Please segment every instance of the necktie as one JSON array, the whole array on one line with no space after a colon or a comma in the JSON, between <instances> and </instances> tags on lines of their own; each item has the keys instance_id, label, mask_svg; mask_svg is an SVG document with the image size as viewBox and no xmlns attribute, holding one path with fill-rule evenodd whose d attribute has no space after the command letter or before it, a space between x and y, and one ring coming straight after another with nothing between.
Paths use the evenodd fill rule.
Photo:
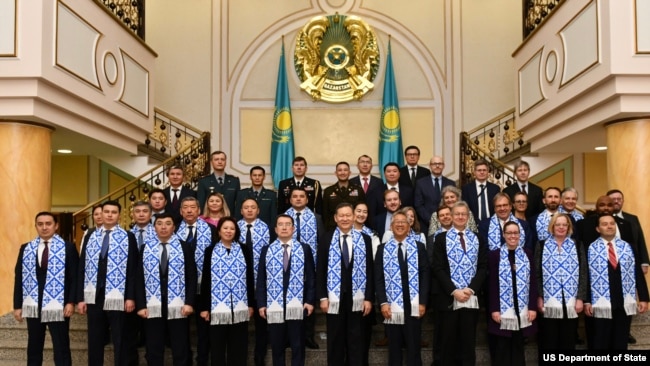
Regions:
<instances>
[{"instance_id":1,"label":"necktie","mask_svg":"<svg viewBox=\"0 0 650 366\"><path fill-rule=\"evenodd\" d=\"M366 177L363 178L364 181L363 186L364 192L367 192L369 186L368 182L368 178Z\"/></svg>"},{"instance_id":2,"label":"necktie","mask_svg":"<svg viewBox=\"0 0 650 366\"><path fill-rule=\"evenodd\" d=\"M173 193L172 204L174 208L178 208L178 189L172 189Z\"/></svg>"},{"instance_id":3,"label":"necktie","mask_svg":"<svg viewBox=\"0 0 650 366\"><path fill-rule=\"evenodd\" d=\"M253 191L254 199L257 200L259 196L259 192L257 191Z\"/></svg>"},{"instance_id":4,"label":"necktie","mask_svg":"<svg viewBox=\"0 0 650 366\"><path fill-rule=\"evenodd\" d=\"M459 232L458 234L460 239L461 246L464 252L466 252L466 245L464 237L464 233L463 232Z\"/></svg>"},{"instance_id":5,"label":"necktie","mask_svg":"<svg viewBox=\"0 0 650 366\"><path fill-rule=\"evenodd\" d=\"M403 249L403 244L404 243L400 242L398 244L398 259L400 267L404 268L403 267L404 263L405 263L405 259Z\"/></svg>"},{"instance_id":6,"label":"necktie","mask_svg":"<svg viewBox=\"0 0 650 366\"><path fill-rule=\"evenodd\" d=\"M299 181L296 181L296 187L301 187L301 183L303 182Z\"/></svg>"},{"instance_id":7,"label":"necktie","mask_svg":"<svg viewBox=\"0 0 650 366\"><path fill-rule=\"evenodd\" d=\"M411 168L411 181L413 186L415 185L416 177L416 170L415 168Z\"/></svg>"},{"instance_id":8,"label":"necktie","mask_svg":"<svg viewBox=\"0 0 650 366\"><path fill-rule=\"evenodd\" d=\"M616 255L613 246L614 245L610 242L607 243L608 249L608 256L609 262L613 269L616 269L618 264L617 262Z\"/></svg>"},{"instance_id":9,"label":"necktie","mask_svg":"<svg viewBox=\"0 0 650 366\"><path fill-rule=\"evenodd\" d=\"M348 246L347 241L348 235L344 234L343 237L343 241L341 251L342 249L342 256L345 267L347 268L349 267L350 259Z\"/></svg>"},{"instance_id":10,"label":"necktie","mask_svg":"<svg viewBox=\"0 0 650 366\"><path fill-rule=\"evenodd\" d=\"M246 244L250 246L252 248L253 245L251 227L252 229L252 224L247 224L246 240Z\"/></svg>"},{"instance_id":11,"label":"necktie","mask_svg":"<svg viewBox=\"0 0 650 366\"><path fill-rule=\"evenodd\" d=\"M194 228L193 226L189 226L188 229L188 234L186 238L186 242L192 242L194 239L194 234L193 230Z\"/></svg>"},{"instance_id":12,"label":"necktie","mask_svg":"<svg viewBox=\"0 0 650 366\"><path fill-rule=\"evenodd\" d=\"M288 270L289 266L289 259L288 248L288 244L282 244L283 250L283 268L285 272Z\"/></svg>"},{"instance_id":13,"label":"necktie","mask_svg":"<svg viewBox=\"0 0 650 366\"><path fill-rule=\"evenodd\" d=\"M47 269L49 254L49 243L48 241L44 241L44 249L42 253L41 261L40 265L42 269L46 270Z\"/></svg>"},{"instance_id":14,"label":"necktie","mask_svg":"<svg viewBox=\"0 0 650 366\"><path fill-rule=\"evenodd\" d=\"M397 191L397 189L398 188L394 187L389 188L394 191Z\"/></svg>"},{"instance_id":15,"label":"necktie","mask_svg":"<svg viewBox=\"0 0 650 366\"><path fill-rule=\"evenodd\" d=\"M144 244L144 229L139 229L138 242L138 246L140 250Z\"/></svg>"},{"instance_id":16,"label":"necktie","mask_svg":"<svg viewBox=\"0 0 650 366\"><path fill-rule=\"evenodd\" d=\"M162 251L160 259L160 273L161 277L166 276L167 276L168 264L168 253L166 247L166 243L161 243L162 245Z\"/></svg>"},{"instance_id":17,"label":"necktie","mask_svg":"<svg viewBox=\"0 0 650 366\"><path fill-rule=\"evenodd\" d=\"M438 195L441 191L439 180L439 179L437 176L434 180L434 185L436 193L438 193Z\"/></svg>"},{"instance_id":18,"label":"necktie","mask_svg":"<svg viewBox=\"0 0 650 366\"><path fill-rule=\"evenodd\" d=\"M527 194L526 187L526 185L524 184L521 185L521 190L522 192Z\"/></svg>"},{"instance_id":19,"label":"necktie","mask_svg":"<svg viewBox=\"0 0 650 366\"><path fill-rule=\"evenodd\" d=\"M479 186L481 190L479 195L480 205L481 207L480 212L480 216L479 220L481 220L487 218L488 216L486 203L487 203L485 191L485 186L484 184L480 184Z\"/></svg>"},{"instance_id":20,"label":"necktie","mask_svg":"<svg viewBox=\"0 0 650 366\"><path fill-rule=\"evenodd\" d=\"M223 185L223 178L221 177L218 178L218 183L219 185Z\"/></svg>"},{"instance_id":21,"label":"necktie","mask_svg":"<svg viewBox=\"0 0 650 366\"><path fill-rule=\"evenodd\" d=\"M100 259L104 259L106 258L109 247L110 235L111 230L106 230L103 238L102 245L100 253Z\"/></svg>"},{"instance_id":22,"label":"necktie","mask_svg":"<svg viewBox=\"0 0 650 366\"><path fill-rule=\"evenodd\" d=\"M299 211L297 214L296 212L296 230L297 228L296 235L296 239L299 243L301 239L301 222L300 218L301 214Z\"/></svg>"}]
</instances>

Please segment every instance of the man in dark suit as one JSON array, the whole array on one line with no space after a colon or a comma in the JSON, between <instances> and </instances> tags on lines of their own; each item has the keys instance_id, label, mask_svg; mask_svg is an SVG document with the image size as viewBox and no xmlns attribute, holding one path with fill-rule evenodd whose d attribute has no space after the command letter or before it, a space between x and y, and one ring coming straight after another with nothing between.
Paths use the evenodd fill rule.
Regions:
<instances>
[{"instance_id":1,"label":"man in dark suit","mask_svg":"<svg viewBox=\"0 0 650 366\"><path fill-rule=\"evenodd\" d=\"M196 267L194 259L194 254L188 246L180 242L174 234L175 226L172 213L166 213L156 217L154 225L156 237L149 241L139 257L136 287L136 307L137 313L144 321L147 335L146 342L146 359L150 365L164 365L165 340L169 339L171 344L173 361L175 365L191 365L191 357L188 316L194 312L196 289Z\"/></svg>"},{"instance_id":2,"label":"man in dark suit","mask_svg":"<svg viewBox=\"0 0 650 366\"><path fill-rule=\"evenodd\" d=\"M336 229L326 236L319 246L316 280L316 293L322 311L327 314L327 366L354 365L362 365L365 341L365 334L362 330L363 316L370 314L374 297L372 244L370 238L353 229L353 205L344 202L337 206L334 217L336 224Z\"/></svg>"},{"instance_id":3,"label":"man in dark suit","mask_svg":"<svg viewBox=\"0 0 650 366\"><path fill-rule=\"evenodd\" d=\"M164 193L166 200L165 212L172 213L176 224L180 222L181 218L180 211L180 203L183 198L191 196L192 197L196 197L196 192L183 184L184 182L184 172L182 166L174 165L167 169L167 175L169 183L169 187L164 189Z\"/></svg>"},{"instance_id":4,"label":"man in dark suit","mask_svg":"<svg viewBox=\"0 0 650 366\"><path fill-rule=\"evenodd\" d=\"M285 357L286 344L290 343L292 354L292 365L305 365L305 328L304 319L313 312L316 299L315 290L315 269L311 248L306 244L293 240L293 234L295 230L293 217L281 213L277 218L275 229L278 239L262 249L257 280L256 293L260 316L268 322L268 330L271 341L273 365L278 366L286 364ZM279 289L278 294L282 304L276 308L272 305L276 299L270 298ZM282 277L281 285L274 284L274 279ZM277 267L272 263L283 263Z\"/></svg>"},{"instance_id":5,"label":"man in dark suit","mask_svg":"<svg viewBox=\"0 0 650 366\"><path fill-rule=\"evenodd\" d=\"M642 227L637 216L622 210L624 203L624 196L622 192L616 188L607 192L607 196L611 198L613 202L613 214L616 219L616 217L628 221L632 230L633 238L633 242L627 242L632 244L637 254L637 258L642 268L644 274L647 274L650 263L650 260L648 256L648 251Z\"/></svg>"},{"instance_id":6,"label":"man in dark suit","mask_svg":"<svg viewBox=\"0 0 650 366\"><path fill-rule=\"evenodd\" d=\"M359 175L350 179L350 182L363 188L365 194L368 196L369 192L377 189L381 190L383 186L383 181L379 178L371 174L372 166L373 168L372 160L369 156L364 154L358 158L357 167L359 171Z\"/></svg>"},{"instance_id":7,"label":"man in dark suit","mask_svg":"<svg viewBox=\"0 0 650 366\"><path fill-rule=\"evenodd\" d=\"M629 334L632 315L645 312L648 307L649 296L646 282L639 263L634 260L634 254L631 246L626 242L616 237L616 223L613 216L607 213L598 217L596 230L601 237L591 244L588 251L588 262L590 273L589 303L585 303L585 314L590 317L594 317L592 322L593 344L592 349L601 350L627 350L627 338ZM630 286L630 277L634 277L634 287ZM638 296L638 304L635 302Z\"/></svg>"},{"instance_id":8,"label":"man in dark suit","mask_svg":"<svg viewBox=\"0 0 650 366\"><path fill-rule=\"evenodd\" d=\"M336 169L335 173L337 177L337 183L326 188L323 195L323 218L325 226L327 230L333 230L336 225L334 218L334 214L337 206L341 203L346 202L353 205L359 202L366 202L366 197L364 191L360 186L350 183L349 179L350 173L350 167L347 162L343 161L336 164Z\"/></svg>"},{"instance_id":9,"label":"man in dark suit","mask_svg":"<svg viewBox=\"0 0 650 366\"><path fill-rule=\"evenodd\" d=\"M220 192L224 197L228 208L232 210L235 206L237 192L241 190L239 177L225 173L227 157L224 151L216 151L211 154L211 162L213 169L213 173L199 180L197 191L197 197L199 201L199 208L203 210L208 195L213 192Z\"/></svg>"},{"instance_id":10,"label":"man in dark suit","mask_svg":"<svg viewBox=\"0 0 650 366\"><path fill-rule=\"evenodd\" d=\"M133 322L129 321L129 315L132 315L135 308L135 282L138 258L137 240L133 234L124 230L118 225L121 207L118 201L107 201L102 205L103 225L101 231L96 231L81 251L77 283L78 312L83 315L87 313L88 331L88 365L104 365L105 328L110 325L115 360L116 364L124 365L128 363L129 349L133 344Z\"/></svg>"},{"instance_id":11,"label":"man in dark suit","mask_svg":"<svg viewBox=\"0 0 650 366\"><path fill-rule=\"evenodd\" d=\"M482 220L479 224L479 234L488 241L488 246L491 251L496 250L506 243L503 233L503 227L506 222L511 221L518 223L523 230L520 230L520 236L524 247L532 252L534 248L533 235L528 224L525 220L518 220L512 213L512 206L509 195L503 193L498 193L494 198L495 214L490 218ZM497 223L499 228L491 226ZM493 230L498 229L498 231Z\"/></svg>"},{"instance_id":12,"label":"man in dark suit","mask_svg":"<svg viewBox=\"0 0 650 366\"><path fill-rule=\"evenodd\" d=\"M455 364L470 365L475 365L476 327L478 319L478 292L482 288L487 275L488 247L483 237L477 236L466 228L469 212L469 208L465 202L459 200L452 208L453 228L435 237L433 259L433 290L436 295L434 303L441 315L441 332L444 336L441 349L441 359L442 365L451 365Z\"/></svg>"},{"instance_id":13,"label":"man in dark suit","mask_svg":"<svg viewBox=\"0 0 650 366\"><path fill-rule=\"evenodd\" d=\"M415 189L415 184L418 179L429 176L430 173L428 169L418 165L419 160L420 156L420 149L416 146L412 145L407 147L404 151L406 165L400 168L400 184L409 185L413 189Z\"/></svg>"},{"instance_id":14,"label":"man in dark suit","mask_svg":"<svg viewBox=\"0 0 650 366\"><path fill-rule=\"evenodd\" d=\"M58 219L51 212L41 212L36 215L35 224L38 237L31 242L21 245L15 268L14 294L13 299L14 318L20 322L27 318L28 341L27 350L27 365L41 365L43 361L43 350L46 328L49 328L54 350L54 363L58 366L72 366L69 336L69 318L73 315L76 296L76 274L78 262L78 256L75 245L64 241L56 232L58 228ZM44 310L42 305L48 305L49 309ZM53 300L44 304L44 299Z\"/></svg>"},{"instance_id":15,"label":"man in dark suit","mask_svg":"<svg viewBox=\"0 0 650 366\"><path fill-rule=\"evenodd\" d=\"M551 219L559 210L559 208L561 197L561 190L557 187L548 187L544 192L544 197L543 201L546 208L541 213L529 219L530 225L534 234L533 242L535 246L538 241L543 241L549 238L551 234L548 227Z\"/></svg>"},{"instance_id":16,"label":"man in dark suit","mask_svg":"<svg viewBox=\"0 0 650 366\"><path fill-rule=\"evenodd\" d=\"M446 186L454 186L455 184L451 179L441 176L445 165L442 157L438 156L433 156L430 161L430 174L429 179L422 178L417 181L415 186L414 207L418 215L420 222L421 231L427 233L430 220L432 215L439 206L442 197L441 190Z\"/></svg>"},{"instance_id":17,"label":"man in dark suit","mask_svg":"<svg viewBox=\"0 0 650 366\"><path fill-rule=\"evenodd\" d=\"M537 215L543 211L545 207L543 203L543 193L542 188L529 181L530 169L529 163L523 160L519 160L514 167L515 169L516 181L507 187L503 189L503 192L508 194L513 202L514 200L514 193L521 191L528 195L528 206L526 212L526 217L529 219Z\"/></svg>"},{"instance_id":18,"label":"man in dark suit","mask_svg":"<svg viewBox=\"0 0 650 366\"><path fill-rule=\"evenodd\" d=\"M468 205L477 222L487 218L491 217L494 212L493 201L494 196L501 191L498 185L488 182L489 172L489 164L484 160L477 160L474 164L474 176L475 180L467 184L462 187L462 198Z\"/></svg>"},{"instance_id":19,"label":"man in dark suit","mask_svg":"<svg viewBox=\"0 0 650 366\"><path fill-rule=\"evenodd\" d=\"M402 206L402 204L399 195L396 191L392 190L385 190L383 196L384 200L383 203L384 211L373 218L375 229L380 240L383 240L384 233L388 230L390 230L393 214L397 212Z\"/></svg>"},{"instance_id":20,"label":"man in dark suit","mask_svg":"<svg viewBox=\"0 0 650 366\"><path fill-rule=\"evenodd\" d=\"M234 212L235 216L239 221L242 217L241 209L243 203L246 199L251 198L257 201L259 210L259 218L266 223L268 227L272 227L277 213L277 198L275 192L264 187L265 169L260 166L255 166L250 169L250 177L252 186L241 190L237 193L236 206Z\"/></svg>"},{"instance_id":21,"label":"man in dark suit","mask_svg":"<svg viewBox=\"0 0 650 366\"><path fill-rule=\"evenodd\" d=\"M155 215L161 214L166 212L167 200L165 196L164 190L158 188L154 188L148 193L149 201L151 205L152 209L151 222L153 225L153 220Z\"/></svg>"},{"instance_id":22,"label":"man in dark suit","mask_svg":"<svg viewBox=\"0 0 650 366\"><path fill-rule=\"evenodd\" d=\"M322 188L320 182L305 176L307 169L307 163L305 157L299 156L294 158L292 166L293 177L280 181L278 189L278 214L286 212L291 206L290 197L291 199L291 190L295 187L300 187L304 189L308 197L307 207L315 213L322 214Z\"/></svg>"},{"instance_id":23,"label":"man in dark suit","mask_svg":"<svg viewBox=\"0 0 650 366\"><path fill-rule=\"evenodd\" d=\"M389 340L389 365L402 365L402 343L406 344L407 356L407 366L418 366L422 364L421 357L421 320L425 313L430 289L430 268L424 243L407 241L410 230L410 226L405 213L397 213L393 215L391 227L394 237L386 243L380 245L377 252L375 267L375 285L378 304L380 304L381 312L384 319ZM414 294L410 286L417 279L417 286ZM417 308L413 302L417 299Z\"/></svg>"},{"instance_id":24,"label":"man in dark suit","mask_svg":"<svg viewBox=\"0 0 650 366\"><path fill-rule=\"evenodd\" d=\"M372 219L377 216L386 211L384 204L384 192L387 190L394 190L399 193L400 201L403 206L413 206L414 191L409 184L404 184L400 183L400 167L395 163L389 162L384 167L384 175L386 182L378 189L372 190L366 195L366 199L368 208L368 217ZM368 220L367 224L370 228L375 229L373 220Z\"/></svg>"}]
</instances>

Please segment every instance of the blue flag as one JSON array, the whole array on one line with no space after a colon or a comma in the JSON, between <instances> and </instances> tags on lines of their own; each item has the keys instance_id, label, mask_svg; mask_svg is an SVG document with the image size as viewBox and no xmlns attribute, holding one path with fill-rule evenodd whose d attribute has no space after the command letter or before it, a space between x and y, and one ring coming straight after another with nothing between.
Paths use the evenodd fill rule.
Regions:
<instances>
[{"instance_id":1,"label":"blue flag","mask_svg":"<svg viewBox=\"0 0 650 366\"><path fill-rule=\"evenodd\" d=\"M274 184L277 189L281 180L292 177L292 164L294 157L294 148L293 133L290 102L284 55L284 42L282 42L282 50L280 58L276 90L275 105L272 133L271 158L271 172Z\"/></svg>"},{"instance_id":2,"label":"blue flag","mask_svg":"<svg viewBox=\"0 0 650 366\"><path fill-rule=\"evenodd\" d=\"M400 166L404 165L402 150L401 121L400 121L397 91L395 83L391 52L390 40L389 40L384 82L383 105L380 123L379 148L379 168L382 178L384 178L383 169L384 165L390 162L396 163Z\"/></svg>"}]
</instances>

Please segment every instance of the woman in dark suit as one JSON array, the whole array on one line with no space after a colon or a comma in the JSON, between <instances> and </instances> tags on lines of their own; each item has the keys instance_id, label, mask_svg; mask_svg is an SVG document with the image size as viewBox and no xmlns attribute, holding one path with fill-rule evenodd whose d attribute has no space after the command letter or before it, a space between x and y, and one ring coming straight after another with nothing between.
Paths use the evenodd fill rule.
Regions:
<instances>
[{"instance_id":1,"label":"woman in dark suit","mask_svg":"<svg viewBox=\"0 0 650 366\"><path fill-rule=\"evenodd\" d=\"M488 309L491 315L488 324L488 333L494 336L495 344L494 364L502 366L518 366L525 365L524 348L524 338L534 335L537 330L536 322L538 293L531 251L519 246L520 232L519 226L516 222L510 221L504 224L503 233L506 241L505 245L498 249L489 253L488 261L489 283L489 300Z\"/></svg>"},{"instance_id":2,"label":"woman in dark suit","mask_svg":"<svg viewBox=\"0 0 650 366\"><path fill-rule=\"evenodd\" d=\"M240 238L240 231L236 221L233 217L228 216L220 219L217 228L220 241L206 249L204 266L201 285L202 301L199 305L200 315L204 320L210 322L210 337L211 365L216 366L221 365L238 366L247 364L248 346L248 321L253 316L254 302L254 286L252 256L248 247L238 242L236 238Z\"/></svg>"}]
</instances>

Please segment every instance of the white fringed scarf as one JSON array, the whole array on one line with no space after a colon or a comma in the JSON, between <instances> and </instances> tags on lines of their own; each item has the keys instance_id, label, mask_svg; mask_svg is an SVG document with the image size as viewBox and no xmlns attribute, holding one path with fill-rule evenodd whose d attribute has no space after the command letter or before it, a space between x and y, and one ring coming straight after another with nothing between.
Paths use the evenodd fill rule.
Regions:
<instances>
[{"instance_id":1,"label":"white fringed scarf","mask_svg":"<svg viewBox=\"0 0 650 366\"><path fill-rule=\"evenodd\" d=\"M185 318L182 314L182 308L185 304L185 260L184 255L179 238L174 234L167 244L168 258L167 291L167 319L176 319ZM160 318L162 315L162 307L160 272L160 265L159 240L146 240L143 255L143 264L145 284L146 304L149 314L149 318Z\"/></svg>"},{"instance_id":2,"label":"white fringed scarf","mask_svg":"<svg viewBox=\"0 0 650 366\"><path fill-rule=\"evenodd\" d=\"M215 246L212 254L210 266L211 274L211 325L235 324L247 321L249 320L246 275L246 262L244 254L239 244L235 242L231 244L230 254L220 240Z\"/></svg>"},{"instance_id":3,"label":"white fringed scarf","mask_svg":"<svg viewBox=\"0 0 650 366\"><path fill-rule=\"evenodd\" d=\"M267 322L270 324L284 323L284 320L303 320L304 290L304 265L305 261L303 248L301 244L295 241L291 247L291 253L289 271L289 282L286 294L286 299L284 298L283 283L284 274L283 261L283 249L281 241L277 240L269 246L266 254L267 300Z\"/></svg>"},{"instance_id":4,"label":"white fringed scarf","mask_svg":"<svg viewBox=\"0 0 650 366\"><path fill-rule=\"evenodd\" d=\"M391 318L383 320L385 324L404 324L405 307L402 283L402 276L399 264L399 244L393 237L384 245L383 260L387 300L391 310ZM410 304L411 316L415 317L419 317L419 307L420 303L419 296L419 263L418 246L412 235L407 237L402 243L405 252L408 271L409 298Z\"/></svg>"},{"instance_id":5,"label":"white fringed scarf","mask_svg":"<svg viewBox=\"0 0 650 366\"><path fill-rule=\"evenodd\" d=\"M511 266L508 256L509 250L505 245L500 248L499 271L499 285L500 307L501 318L500 329L515 331L530 326L531 324L528 319L528 306L530 291L529 285L531 268L530 263L522 246L518 246L514 251L515 261L515 280L517 293L519 320L517 318L517 313L514 307L514 299Z\"/></svg>"},{"instance_id":6,"label":"white fringed scarf","mask_svg":"<svg viewBox=\"0 0 650 366\"><path fill-rule=\"evenodd\" d=\"M366 249L365 242L361 233L355 230L351 230L347 237L352 241L352 251L350 261L352 268L352 294L353 296L352 311L362 311L365 298L365 292L367 284L366 267ZM332 236L329 249L327 272L327 285L329 305L328 314L339 314L341 279L342 254L341 249L341 232L337 227Z\"/></svg>"}]
</instances>

